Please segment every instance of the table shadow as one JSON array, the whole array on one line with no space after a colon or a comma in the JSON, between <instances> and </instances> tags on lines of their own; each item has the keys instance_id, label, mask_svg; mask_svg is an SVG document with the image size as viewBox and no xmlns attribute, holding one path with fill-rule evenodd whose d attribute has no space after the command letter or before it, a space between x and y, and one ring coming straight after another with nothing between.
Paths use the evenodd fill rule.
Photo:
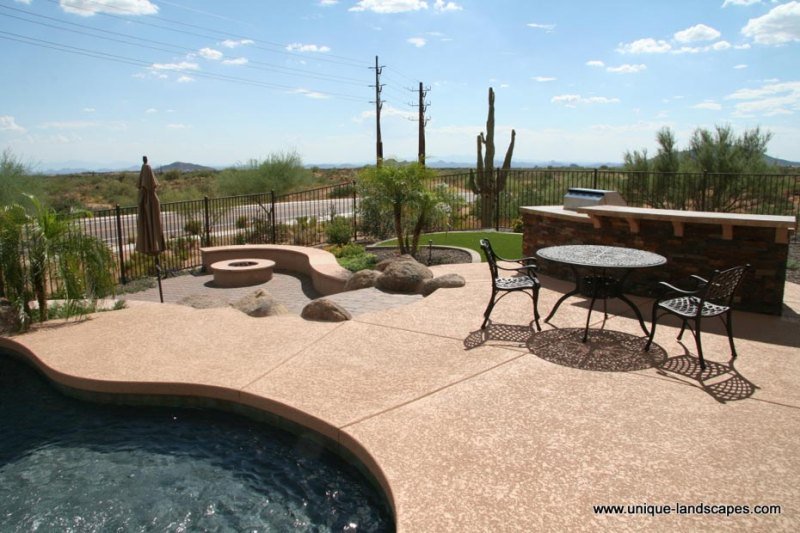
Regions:
<instances>
[{"instance_id":1,"label":"table shadow","mask_svg":"<svg viewBox=\"0 0 800 533\"><path fill-rule=\"evenodd\" d=\"M626 372L659 367L667 358L666 351L654 344L648 352L643 349L648 338L611 330L591 330L587 342L582 342L585 328L563 328L541 332L530 337L527 343L527 347L531 353L544 360L564 366L586 370L612 372Z\"/></svg>"},{"instance_id":2,"label":"table shadow","mask_svg":"<svg viewBox=\"0 0 800 533\"><path fill-rule=\"evenodd\" d=\"M470 350L481 346L487 342L492 341L513 343L520 347L524 348L534 332L530 325L516 325L490 322L485 329L480 329L469 333L464 342L465 349Z\"/></svg>"}]
</instances>

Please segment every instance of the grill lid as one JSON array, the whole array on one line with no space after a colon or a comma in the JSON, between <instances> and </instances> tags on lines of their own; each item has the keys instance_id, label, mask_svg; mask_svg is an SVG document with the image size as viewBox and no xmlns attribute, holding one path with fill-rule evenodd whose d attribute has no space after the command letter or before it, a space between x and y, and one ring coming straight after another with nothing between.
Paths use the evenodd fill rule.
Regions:
<instances>
[{"instance_id":1,"label":"grill lid","mask_svg":"<svg viewBox=\"0 0 800 533\"><path fill-rule=\"evenodd\" d=\"M598 189L580 188L569 188L564 197L564 209L575 210L579 207L601 205L614 205L625 206L627 203L618 192L614 191Z\"/></svg>"}]
</instances>

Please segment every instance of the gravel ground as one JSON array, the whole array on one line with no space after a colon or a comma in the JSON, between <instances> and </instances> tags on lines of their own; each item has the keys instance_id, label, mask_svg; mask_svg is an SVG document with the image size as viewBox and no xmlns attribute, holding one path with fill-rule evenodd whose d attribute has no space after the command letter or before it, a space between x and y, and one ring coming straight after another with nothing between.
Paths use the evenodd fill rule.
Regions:
<instances>
[{"instance_id":1,"label":"gravel ground","mask_svg":"<svg viewBox=\"0 0 800 533\"><path fill-rule=\"evenodd\" d=\"M459 263L471 263L471 255L467 252L455 249L439 248L434 248L430 250L425 246L420 246L417 259L422 263L428 265L448 264ZM399 254L398 249L394 248L386 248L384 249L370 249L369 252L377 256L379 261Z\"/></svg>"}]
</instances>

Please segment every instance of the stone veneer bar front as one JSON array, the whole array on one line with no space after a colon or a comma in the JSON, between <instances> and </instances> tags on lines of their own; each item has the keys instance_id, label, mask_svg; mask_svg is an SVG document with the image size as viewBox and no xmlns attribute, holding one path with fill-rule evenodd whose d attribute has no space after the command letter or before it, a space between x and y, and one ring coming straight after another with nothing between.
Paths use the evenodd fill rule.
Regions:
<instances>
[{"instance_id":1,"label":"stone veneer bar front","mask_svg":"<svg viewBox=\"0 0 800 533\"><path fill-rule=\"evenodd\" d=\"M548 246L575 244L591 244L630 247L654 252L667 257L668 261L664 267L632 272L626 285L626 292L644 296L656 296L657 281L677 283L693 274L708 278L715 269L721 270L748 262L752 266L738 294L737 309L779 315L782 311L790 232L795 230L795 217L652 209L621 206L587 206L571 211L559 206L520 207L524 225L523 249L526 256L533 256L538 249ZM567 266L540 261L540 272L562 279L571 279L571 271Z\"/></svg>"}]
</instances>

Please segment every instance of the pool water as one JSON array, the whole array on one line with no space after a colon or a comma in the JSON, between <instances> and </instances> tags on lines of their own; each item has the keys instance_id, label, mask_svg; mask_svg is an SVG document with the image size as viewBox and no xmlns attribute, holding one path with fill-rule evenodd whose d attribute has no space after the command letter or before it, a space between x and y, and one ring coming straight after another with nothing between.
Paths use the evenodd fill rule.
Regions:
<instances>
[{"instance_id":1,"label":"pool water","mask_svg":"<svg viewBox=\"0 0 800 533\"><path fill-rule=\"evenodd\" d=\"M391 531L394 525L384 499L356 468L312 441L236 415L209 410L157 407L125 407L94 404L67 397L58 392L31 367L0 353L0 531Z\"/></svg>"}]
</instances>

